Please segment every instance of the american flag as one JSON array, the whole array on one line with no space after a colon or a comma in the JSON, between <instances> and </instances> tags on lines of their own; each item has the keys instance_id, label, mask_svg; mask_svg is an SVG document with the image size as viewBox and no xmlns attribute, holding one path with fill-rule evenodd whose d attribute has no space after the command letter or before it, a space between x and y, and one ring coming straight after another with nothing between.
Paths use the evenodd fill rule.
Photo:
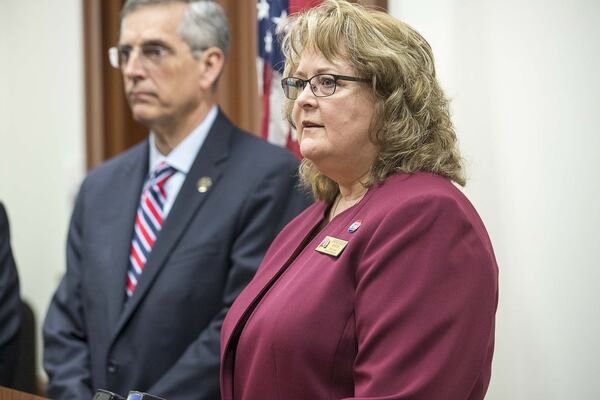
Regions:
<instances>
[{"instance_id":1,"label":"american flag","mask_svg":"<svg viewBox=\"0 0 600 400\"><path fill-rule=\"evenodd\" d=\"M263 109L261 133L262 137L272 143L289 149L299 158L301 158L296 133L283 117L282 108L284 97L280 84L282 77L284 65L284 59L281 52L281 47L276 34L277 27L284 22L288 15L319 4L322 0L257 0L258 51L257 64L259 91L262 95L262 101Z\"/></svg>"}]
</instances>

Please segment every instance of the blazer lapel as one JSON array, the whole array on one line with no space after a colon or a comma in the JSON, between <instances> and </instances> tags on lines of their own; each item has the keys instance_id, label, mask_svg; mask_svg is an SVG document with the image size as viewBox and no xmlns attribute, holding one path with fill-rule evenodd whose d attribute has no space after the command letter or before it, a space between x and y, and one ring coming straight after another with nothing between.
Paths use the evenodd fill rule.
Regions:
<instances>
[{"instance_id":1,"label":"blazer lapel","mask_svg":"<svg viewBox=\"0 0 600 400\"><path fill-rule=\"evenodd\" d=\"M233 305L229 310L223 326L221 342L222 344L221 353L223 364L222 371L233 371L235 351L239 337L248 319L265 294L281 275L294 261L314 237L318 230L327 206L323 203L318 203L305 211L299 225L297 220L293 233L287 234L284 242L278 242L278 249L269 248L269 252L274 252L274 254L268 254L254 278L238 297ZM221 376L222 399L232 399L233 379L232 375L226 373ZM291 253L290 249L295 249Z\"/></svg>"},{"instance_id":2,"label":"blazer lapel","mask_svg":"<svg viewBox=\"0 0 600 400\"><path fill-rule=\"evenodd\" d=\"M265 257L267 263L263 263L251 282L236 300L235 305L229 310L227 318L234 323L233 327L225 333L222 343L227 343L223 350L226 352L233 337L237 335L243 327L247 319L264 295L285 270L292 264L301 252L305 249L318 233L327 205L323 203L317 203L312 209L308 209L302 218L302 223L296 220L296 224L292 233L286 234L286 238L278 243L277 249L268 249L272 253Z\"/></svg>"},{"instance_id":3,"label":"blazer lapel","mask_svg":"<svg viewBox=\"0 0 600 400\"><path fill-rule=\"evenodd\" d=\"M147 294L160 271L164 266L169 255L178 242L199 209L218 183L223 168L219 165L228 156L232 125L226 119L220 112L205 140L180 190L168 216L164 222L163 226L153 247L135 291L127 302L119 319L115 333L118 334L139 304ZM197 188L197 181L203 177L209 177L212 181L212 189L201 193Z\"/></svg>"},{"instance_id":4,"label":"blazer lapel","mask_svg":"<svg viewBox=\"0 0 600 400\"><path fill-rule=\"evenodd\" d=\"M115 201L109 202L111 217L105 219L107 225L112 220L114 223L109 226L112 250L109 254L105 265L112 270L107 274L107 281L106 290L108 310L108 321L111 327L116 327L117 323L122 312L125 297L126 277L127 269L123 270L125 261L125 268L129 267L129 258L135 215L139 204L140 193L148 171L148 145L146 140L146 144L138 147L136 154L132 155L126 164L113 179L111 191L114 195Z\"/></svg>"}]
</instances>

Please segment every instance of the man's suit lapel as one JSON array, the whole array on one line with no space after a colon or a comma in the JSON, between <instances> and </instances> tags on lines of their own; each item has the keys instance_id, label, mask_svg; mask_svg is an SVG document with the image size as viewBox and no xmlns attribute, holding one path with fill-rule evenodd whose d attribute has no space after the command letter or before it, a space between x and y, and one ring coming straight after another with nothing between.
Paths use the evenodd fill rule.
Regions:
<instances>
[{"instance_id":1,"label":"man's suit lapel","mask_svg":"<svg viewBox=\"0 0 600 400\"><path fill-rule=\"evenodd\" d=\"M112 245L112 251L110 251L105 264L110 271L106 276L107 282L105 289L108 305L108 322L112 328L116 326L122 312L125 297L126 277L126 270L129 266L129 257L135 216L138 206L142 187L147 175L148 167L148 147L147 143L139 147L126 163L125 167L119 170L119 175L113 177L111 184L111 202L106 203L111 209L106 211L110 213L111 217L102 222L110 229L110 238Z\"/></svg>"},{"instance_id":2,"label":"man's suit lapel","mask_svg":"<svg viewBox=\"0 0 600 400\"><path fill-rule=\"evenodd\" d=\"M162 227L134 293L126 303L118 323L115 335L120 331L144 297L151 288L152 284L165 264L171 251L176 245L199 209L218 183L222 170L221 162L228 157L232 126L220 112L197 156ZM207 192L198 192L197 183L201 177L209 177L212 181L212 187Z\"/></svg>"}]
</instances>

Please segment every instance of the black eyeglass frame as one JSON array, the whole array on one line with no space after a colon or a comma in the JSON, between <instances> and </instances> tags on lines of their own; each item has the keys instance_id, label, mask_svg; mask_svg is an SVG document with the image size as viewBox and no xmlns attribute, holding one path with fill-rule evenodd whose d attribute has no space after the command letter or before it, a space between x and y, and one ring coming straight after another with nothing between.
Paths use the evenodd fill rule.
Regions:
<instances>
[{"instance_id":1,"label":"black eyeglass frame","mask_svg":"<svg viewBox=\"0 0 600 400\"><path fill-rule=\"evenodd\" d=\"M324 73L321 74L317 74L308 79L303 79L296 77L287 77L282 79L281 82L282 88L286 97L291 100L296 100L299 95L305 88L308 83L312 93L317 97L328 97L336 93L337 85L338 81L370 82L370 79L350 76ZM333 90L330 94L320 95L314 92L317 85L313 85L311 82L314 78L322 76L334 77L333 78L334 85ZM289 97L289 88L293 87L285 82L292 80L298 82L302 82L302 87L300 88L296 85L293 86L299 89L298 94L295 98Z\"/></svg>"}]
</instances>

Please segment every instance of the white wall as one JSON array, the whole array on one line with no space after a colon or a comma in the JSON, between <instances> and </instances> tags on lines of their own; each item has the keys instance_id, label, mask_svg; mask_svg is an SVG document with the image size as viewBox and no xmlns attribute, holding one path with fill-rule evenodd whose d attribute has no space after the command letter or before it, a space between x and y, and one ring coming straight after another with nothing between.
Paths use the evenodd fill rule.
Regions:
<instances>
[{"instance_id":1,"label":"white wall","mask_svg":"<svg viewBox=\"0 0 600 400\"><path fill-rule=\"evenodd\" d=\"M600 79L597 74L600 63L600 1L518 0L389 0L390 13L410 24L426 37L434 49L440 82L452 100L452 109L463 152L468 161L470 180L465 190L483 217L494 243L500 270L500 302L497 315L496 348L488 400L600 399L600 380L597 376L600 353L600 263L597 251L600 247L600 167L600 132L596 124L600 101Z\"/></svg>"},{"instance_id":2,"label":"white wall","mask_svg":"<svg viewBox=\"0 0 600 400\"><path fill-rule=\"evenodd\" d=\"M20 275L22 296L32 304L38 323L38 330L52 294L64 269L64 254L66 231L74 197L78 184L84 173L84 125L82 15L81 0L0 0L0 198L7 208L10 217L13 249Z\"/></svg>"}]
</instances>

